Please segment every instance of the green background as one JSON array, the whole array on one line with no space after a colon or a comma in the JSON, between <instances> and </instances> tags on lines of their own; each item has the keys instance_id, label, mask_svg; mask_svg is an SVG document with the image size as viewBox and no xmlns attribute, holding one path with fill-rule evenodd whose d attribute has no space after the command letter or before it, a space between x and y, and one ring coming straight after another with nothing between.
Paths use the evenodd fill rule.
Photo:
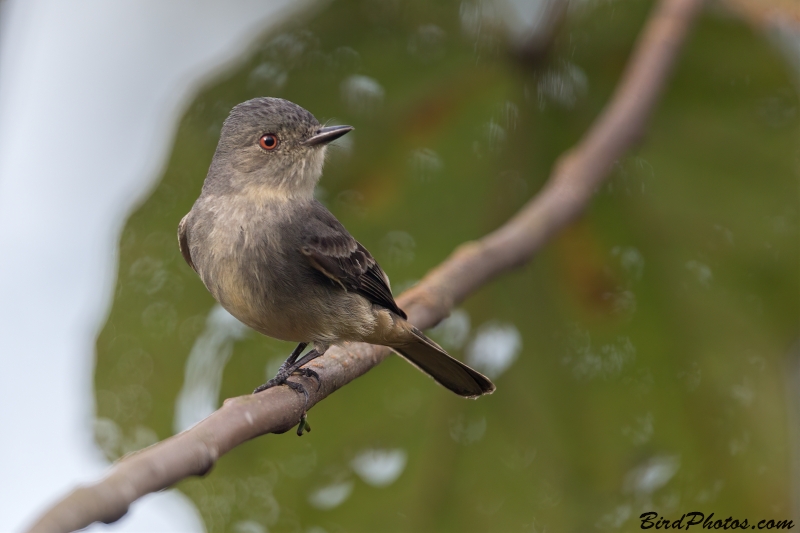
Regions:
<instances>
[{"instance_id":1,"label":"green background","mask_svg":"<svg viewBox=\"0 0 800 533\"><path fill-rule=\"evenodd\" d=\"M471 295L458 314L469 321L469 337L448 344L443 332L432 334L463 360L473 339L495 327L518 332L521 342L513 365L496 378L496 394L467 402L439 387L396 356L315 407L309 415L314 431L298 440L294 433L258 438L225 455L209 475L177 485L197 505L209 532L322 531L638 531L638 514L652 510L673 519L692 511L753 521L792 518L793 436L798 370L792 373L800 314L798 208L800 150L795 81L780 52L738 20L710 11L700 17L640 146L618 163L583 217L558 236L529 264ZM96 345L97 440L111 459L170 436L186 360L215 302L179 254L174 231L199 194L224 118L233 105L256 96L280 96L304 106L319 119L356 126L348 145L332 147L318 195L385 268L397 294L443 260L458 244L495 230L540 189L558 155L577 143L609 98L652 4L642 1L588 2L570 10L547 52L531 60L512 53L503 34L486 23L477 34L462 27L477 4L450 2L337 1L267 35L246 58L199 92L181 121L162 181L128 221L120 243L118 282L113 307ZM222 377L221 398L249 393L293 347L251 332L236 342ZM403 450L408 462L397 480L384 488L369 485L353 472L351 460L368 449ZM349 100L345 81L356 74L378 81L383 97ZM333 486L353 490L339 506L323 510L311 502L319 489Z\"/></svg>"}]
</instances>

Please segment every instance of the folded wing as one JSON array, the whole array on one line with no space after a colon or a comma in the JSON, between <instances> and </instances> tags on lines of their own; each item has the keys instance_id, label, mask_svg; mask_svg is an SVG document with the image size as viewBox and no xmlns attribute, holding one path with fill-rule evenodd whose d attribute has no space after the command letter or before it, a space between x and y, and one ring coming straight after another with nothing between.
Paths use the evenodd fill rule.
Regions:
<instances>
[{"instance_id":1,"label":"folded wing","mask_svg":"<svg viewBox=\"0 0 800 533\"><path fill-rule=\"evenodd\" d=\"M304 237L301 252L308 260L312 267L346 290L353 291L363 296L373 303L385 307L403 318L407 318L406 314L398 307L392 295L388 278L368 250L355 240L338 220L319 203L315 202L310 210L308 222L310 229Z\"/></svg>"}]
</instances>

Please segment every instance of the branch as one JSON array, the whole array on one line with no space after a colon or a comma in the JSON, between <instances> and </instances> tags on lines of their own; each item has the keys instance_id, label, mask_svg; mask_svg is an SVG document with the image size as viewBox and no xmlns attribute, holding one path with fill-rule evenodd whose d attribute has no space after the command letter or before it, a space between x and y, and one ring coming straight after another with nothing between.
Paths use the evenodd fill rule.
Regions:
<instances>
[{"instance_id":1,"label":"branch","mask_svg":"<svg viewBox=\"0 0 800 533\"><path fill-rule=\"evenodd\" d=\"M416 286L399 297L397 302L419 328L431 327L447 316L452 308L481 286L502 273L525 264L552 236L580 214L615 162L643 135L645 126L664 85L690 25L702 4L702 0L660 0L647 23L612 99L579 144L560 158L543 190L505 225L480 240L462 245L443 263L433 270ZM122 517L132 502L149 493L164 489L187 477L206 474L221 456L247 440L269 433L282 433L297 425L303 412L303 397L287 387L277 387L258 394L227 399L221 408L190 429L118 461L105 478L92 485L77 488L43 514L28 532L65 532L84 528L96 521L110 523ZM314 381L304 382L309 394L308 409L382 361L391 353L387 348L358 343L329 348L325 356L310 364L322 379L319 391Z\"/></svg>"}]
</instances>

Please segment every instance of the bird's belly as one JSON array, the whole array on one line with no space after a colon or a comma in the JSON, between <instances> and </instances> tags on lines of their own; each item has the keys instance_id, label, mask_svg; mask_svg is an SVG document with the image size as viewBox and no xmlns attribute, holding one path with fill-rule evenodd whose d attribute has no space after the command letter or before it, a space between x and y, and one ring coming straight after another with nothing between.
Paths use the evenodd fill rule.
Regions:
<instances>
[{"instance_id":1,"label":"bird's belly","mask_svg":"<svg viewBox=\"0 0 800 533\"><path fill-rule=\"evenodd\" d=\"M316 339L319 335L315 328L304 327L302 322L289 320L287 313L274 312L267 306L263 306L257 311L250 307L231 300L220 300L221 305L235 317L248 326L264 335L281 340L296 342L309 342Z\"/></svg>"},{"instance_id":2,"label":"bird's belly","mask_svg":"<svg viewBox=\"0 0 800 533\"><path fill-rule=\"evenodd\" d=\"M243 271L240 263L225 265L221 261L215 270L217 274L204 281L212 294L228 312L248 326L267 336L282 340L296 342L320 342L331 344L346 340L359 341L372 332L375 322L371 304L364 298L354 293L346 293L334 287L320 286L310 281L301 279L283 280L278 281L294 288L290 290L271 288L267 281L259 282L264 276L255 276L253 272ZM269 265L261 263L262 270Z\"/></svg>"},{"instance_id":3,"label":"bird's belly","mask_svg":"<svg viewBox=\"0 0 800 533\"><path fill-rule=\"evenodd\" d=\"M282 340L298 342L307 342L313 332L304 327L303 321L292 320L291 314L276 299L267 286L258 286L238 269L238 265L230 265L231 268L217 268L218 275L208 281L207 286L212 294L229 313L248 326L265 335Z\"/></svg>"}]
</instances>

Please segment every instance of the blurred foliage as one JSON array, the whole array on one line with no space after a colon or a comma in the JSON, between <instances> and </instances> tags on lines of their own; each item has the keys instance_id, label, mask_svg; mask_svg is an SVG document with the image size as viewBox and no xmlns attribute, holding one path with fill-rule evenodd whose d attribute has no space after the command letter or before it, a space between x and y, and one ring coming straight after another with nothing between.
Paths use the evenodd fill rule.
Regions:
<instances>
[{"instance_id":1,"label":"blurred foliage","mask_svg":"<svg viewBox=\"0 0 800 533\"><path fill-rule=\"evenodd\" d=\"M722 0L723 5L734 12L738 15L744 17L753 23L758 27L763 27L789 25L800 26L800 4L795 0Z\"/></svg>"},{"instance_id":2,"label":"blurred foliage","mask_svg":"<svg viewBox=\"0 0 800 533\"><path fill-rule=\"evenodd\" d=\"M499 279L470 298L447 329L433 334L462 359L493 331L517 332L522 345L512 366L496 379L498 392L473 403L453 396L395 356L311 411L312 433L299 440L293 433L256 439L227 454L208 476L178 485L196 503L210 532L307 531L639 531L638 514L652 510L674 518L692 510L753 520L791 518L791 483L787 356L798 335L800 243L797 194L800 159L797 93L777 52L738 21L707 14L693 33L641 147L618 164L584 217L557 238L528 267ZM183 117L163 180L128 222L120 242L119 274L113 308L96 346L97 439L111 459L171 435L187 358L215 302L177 252L176 226L198 195L224 119L233 104L261 95L281 96L301 104L320 118L356 126L344 145L332 148L318 196L383 265L398 292L445 258L459 243L480 237L508 219L540 188L557 156L578 141L609 98L651 4L642 1L586 2L569 14L544 59L533 65L507 52L502 34L481 31L479 3L362 0L337 2L267 36L246 59L200 92ZM221 381L221 398L245 394L264 381L293 346L251 333L235 341ZM369 449L402 451L407 459L398 479L384 488L367 484L351 462Z\"/></svg>"}]
</instances>

